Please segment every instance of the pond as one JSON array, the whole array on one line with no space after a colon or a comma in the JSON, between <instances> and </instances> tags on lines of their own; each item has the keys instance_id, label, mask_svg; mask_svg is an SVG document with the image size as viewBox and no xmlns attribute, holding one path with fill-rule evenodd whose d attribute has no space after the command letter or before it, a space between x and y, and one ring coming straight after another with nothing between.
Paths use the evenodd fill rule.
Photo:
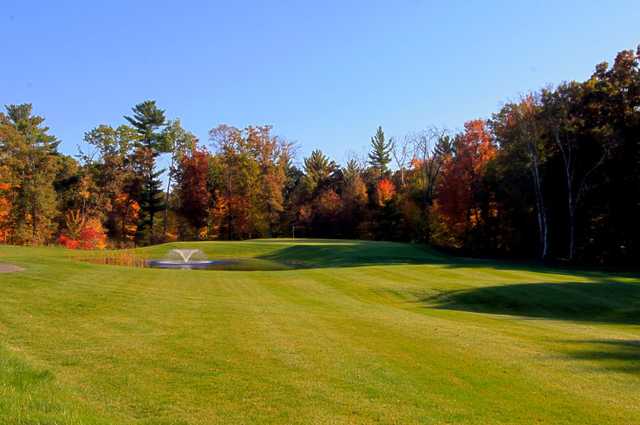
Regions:
<instances>
[{"instance_id":1,"label":"pond","mask_svg":"<svg viewBox=\"0 0 640 425\"><path fill-rule=\"evenodd\" d=\"M217 270L240 271L265 271L288 270L299 267L296 264L257 258L235 258L209 259L205 253L198 249L172 249L162 258L150 259L131 251L113 251L83 259L81 260L96 264L113 265L140 268L148 268L186 270Z\"/></svg>"}]
</instances>

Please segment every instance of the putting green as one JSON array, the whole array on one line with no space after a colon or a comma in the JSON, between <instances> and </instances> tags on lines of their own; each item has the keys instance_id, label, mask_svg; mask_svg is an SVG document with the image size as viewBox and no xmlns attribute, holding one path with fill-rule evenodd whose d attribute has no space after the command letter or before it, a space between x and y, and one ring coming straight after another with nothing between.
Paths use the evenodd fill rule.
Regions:
<instances>
[{"instance_id":1,"label":"putting green","mask_svg":"<svg viewBox=\"0 0 640 425\"><path fill-rule=\"evenodd\" d=\"M173 248L198 248L214 259L241 259L245 267L231 271L159 270L87 263L87 257L104 255L53 248L0 247L0 262L23 266L24 272L0 274L0 424L33 424L394 423L454 424L640 424L640 277L626 274L551 270L539 267L450 258L412 244L319 240L258 240L243 242L176 243L135 250L138 256L157 259Z\"/></svg>"}]
</instances>

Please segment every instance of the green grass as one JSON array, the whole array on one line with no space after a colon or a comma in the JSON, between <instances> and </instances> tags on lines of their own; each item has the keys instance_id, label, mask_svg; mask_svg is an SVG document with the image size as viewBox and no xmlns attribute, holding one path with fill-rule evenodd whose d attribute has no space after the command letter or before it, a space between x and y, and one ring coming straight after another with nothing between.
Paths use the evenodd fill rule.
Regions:
<instances>
[{"instance_id":1,"label":"green grass","mask_svg":"<svg viewBox=\"0 0 640 425\"><path fill-rule=\"evenodd\" d=\"M114 424L316 423L535 424L640 424L640 278L633 275L551 270L540 267L450 258L412 244L317 240L259 240L244 242L176 243L137 250L137 254L148 258L161 257L172 247L198 247L215 259L242 259L240 270L218 271L162 270L101 265L81 261L91 254L54 248L28 248L0 246L0 261L21 265L26 271L0 275L0 424Z\"/></svg>"}]
</instances>

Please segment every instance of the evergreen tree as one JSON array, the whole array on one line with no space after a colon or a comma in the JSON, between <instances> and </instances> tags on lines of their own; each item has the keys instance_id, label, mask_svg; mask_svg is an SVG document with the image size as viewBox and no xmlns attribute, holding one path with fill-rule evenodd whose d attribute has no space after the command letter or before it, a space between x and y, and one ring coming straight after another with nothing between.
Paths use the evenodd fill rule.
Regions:
<instances>
[{"instance_id":1,"label":"evergreen tree","mask_svg":"<svg viewBox=\"0 0 640 425\"><path fill-rule=\"evenodd\" d=\"M305 187L310 195L314 195L319 189L322 189L323 185L328 182L337 169L337 166L334 161L330 160L321 150L314 150L309 157L304 158Z\"/></svg>"},{"instance_id":2,"label":"evergreen tree","mask_svg":"<svg viewBox=\"0 0 640 425\"><path fill-rule=\"evenodd\" d=\"M156 170L156 160L164 146L164 139L161 130L166 124L165 112L158 108L155 102L149 100L136 105L133 109L133 117L125 116L126 119L139 135L140 139L137 143L133 158L134 169L137 177L132 189L135 197L141 208L137 239L146 242L153 242L155 238L154 229L154 219L157 213L164 210L164 198L160 177L164 170Z\"/></svg>"},{"instance_id":3,"label":"evergreen tree","mask_svg":"<svg viewBox=\"0 0 640 425\"><path fill-rule=\"evenodd\" d=\"M381 174L387 172L387 166L391 160L391 152L393 145L392 139L386 141L384 132L381 126L379 126L374 137L371 138L371 151L369 154L369 164Z\"/></svg>"},{"instance_id":4,"label":"evergreen tree","mask_svg":"<svg viewBox=\"0 0 640 425\"><path fill-rule=\"evenodd\" d=\"M40 244L49 241L56 227L55 218L58 213L56 193L53 185L60 166L60 159L57 149L59 142L56 138L48 133L49 128L43 125L44 118L32 115L32 104L6 106L6 115L0 113L0 165L10 170L15 179L12 186L11 235L9 239L12 243L23 244Z\"/></svg>"}]
</instances>

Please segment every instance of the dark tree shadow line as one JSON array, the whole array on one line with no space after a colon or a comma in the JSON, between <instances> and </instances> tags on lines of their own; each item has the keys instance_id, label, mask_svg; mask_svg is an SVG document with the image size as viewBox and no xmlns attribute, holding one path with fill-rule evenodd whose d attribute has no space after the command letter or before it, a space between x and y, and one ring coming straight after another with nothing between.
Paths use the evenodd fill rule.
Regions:
<instances>
[{"instance_id":1,"label":"dark tree shadow line","mask_svg":"<svg viewBox=\"0 0 640 425\"><path fill-rule=\"evenodd\" d=\"M619 324L637 327L640 323L640 283L624 283L604 281L588 282L538 283L526 283L476 288L439 294L424 297L421 301L426 307L452 310L517 316L522 317L580 322ZM561 340L564 348L567 344L575 347L570 350L562 348L562 353L575 359L596 362L600 368L612 371L636 374L640 374L640 340L636 339Z\"/></svg>"},{"instance_id":2,"label":"dark tree shadow line","mask_svg":"<svg viewBox=\"0 0 640 425\"><path fill-rule=\"evenodd\" d=\"M565 341L576 345L576 349L564 353L578 360L592 361L597 362L599 366L607 370L632 374L640 374L640 340L601 339L595 340Z\"/></svg>"},{"instance_id":3,"label":"dark tree shadow line","mask_svg":"<svg viewBox=\"0 0 640 425\"><path fill-rule=\"evenodd\" d=\"M420 301L431 307L443 309L524 316L529 317L563 320L631 324L640 324L640 283L625 283L605 281L594 281L591 282L527 283L481 287L471 289L448 292L424 297Z\"/></svg>"}]
</instances>

